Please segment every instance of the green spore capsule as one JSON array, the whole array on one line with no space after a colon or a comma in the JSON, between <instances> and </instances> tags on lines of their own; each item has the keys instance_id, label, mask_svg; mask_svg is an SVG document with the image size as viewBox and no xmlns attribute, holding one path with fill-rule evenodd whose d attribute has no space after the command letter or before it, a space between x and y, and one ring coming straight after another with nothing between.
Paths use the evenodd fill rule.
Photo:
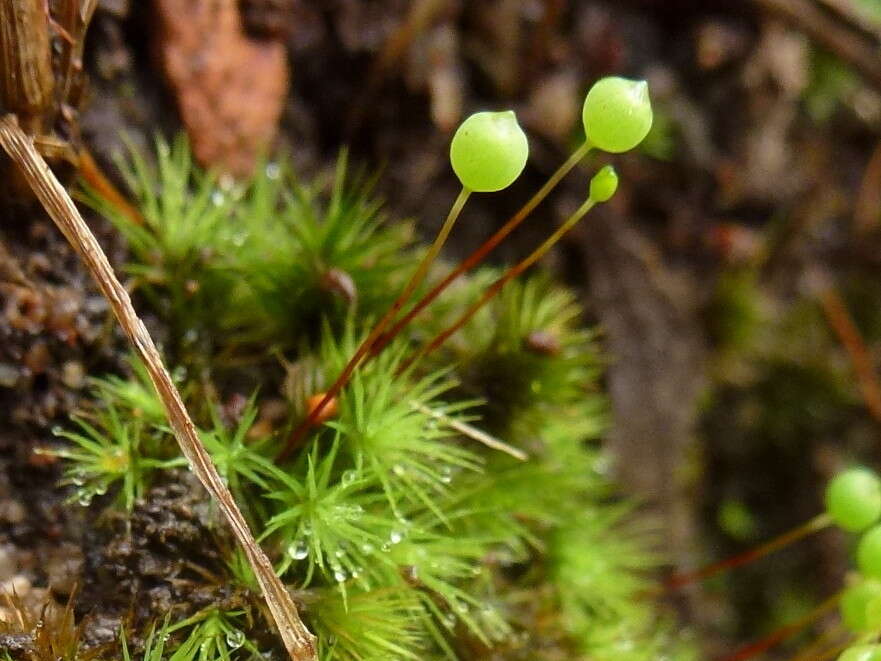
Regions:
<instances>
[{"instance_id":1,"label":"green spore capsule","mask_svg":"<svg viewBox=\"0 0 881 661\"><path fill-rule=\"evenodd\" d=\"M868 613L868 605L881 596L881 582L871 579L867 579L846 589L843 593L840 605L840 611L843 623L851 631L858 634L870 632L877 623L870 619Z\"/></svg>"},{"instance_id":2,"label":"green spore capsule","mask_svg":"<svg viewBox=\"0 0 881 661\"><path fill-rule=\"evenodd\" d=\"M874 472L864 468L854 468L843 472L831 480L826 489L825 500L827 512L836 524L845 529L854 532L859 532L869 527L881 517L881 481Z\"/></svg>"},{"instance_id":3,"label":"green spore capsule","mask_svg":"<svg viewBox=\"0 0 881 661\"><path fill-rule=\"evenodd\" d=\"M881 630L881 595L874 597L868 602L866 608L867 626L873 631L877 631Z\"/></svg>"},{"instance_id":4,"label":"green spore capsule","mask_svg":"<svg viewBox=\"0 0 881 661\"><path fill-rule=\"evenodd\" d=\"M857 548L857 564L861 572L865 575L877 579L881 579L881 525L876 525L866 532L861 539Z\"/></svg>"},{"instance_id":5,"label":"green spore capsule","mask_svg":"<svg viewBox=\"0 0 881 661\"><path fill-rule=\"evenodd\" d=\"M589 194L591 199L596 202L605 202L611 198L616 192L618 185L618 176L614 168L610 165L606 165L597 172L592 178L590 182Z\"/></svg>"},{"instance_id":6,"label":"green spore capsule","mask_svg":"<svg viewBox=\"0 0 881 661\"><path fill-rule=\"evenodd\" d=\"M877 645L858 645L846 648L838 658L838 661L881 661L881 646Z\"/></svg>"},{"instance_id":7,"label":"green spore capsule","mask_svg":"<svg viewBox=\"0 0 881 661\"><path fill-rule=\"evenodd\" d=\"M519 176L526 164L529 150L527 138L518 123L514 111L478 112L467 118L458 128L451 142L450 157L453 170L465 188L475 192L493 192L506 188Z\"/></svg>"},{"instance_id":8,"label":"green spore capsule","mask_svg":"<svg viewBox=\"0 0 881 661\"><path fill-rule=\"evenodd\" d=\"M590 143L606 152L619 153L635 148L645 137L651 128L653 117L647 83L643 81L635 81L620 77L605 77L596 82L587 93L583 107L582 117L587 138Z\"/></svg>"}]
</instances>

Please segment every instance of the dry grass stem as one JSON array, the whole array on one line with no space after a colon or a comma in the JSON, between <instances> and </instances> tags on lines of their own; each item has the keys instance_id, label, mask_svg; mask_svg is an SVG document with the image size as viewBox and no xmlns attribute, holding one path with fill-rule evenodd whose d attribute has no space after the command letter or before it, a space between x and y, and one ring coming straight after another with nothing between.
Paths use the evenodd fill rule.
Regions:
<instances>
[{"instance_id":1,"label":"dry grass stem","mask_svg":"<svg viewBox=\"0 0 881 661\"><path fill-rule=\"evenodd\" d=\"M256 543L243 516L198 437L196 430L151 338L134 309L128 294L115 275L105 254L65 190L35 148L31 139L20 129L14 116L8 115L0 119L0 143L19 168L38 199L60 230L77 251L110 304L115 315L138 355L147 367L151 379L162 401L175 436L190 466L222 511L242 547L255 574L291 659L305 661L316 658L315 638L305 627L288 592L276 575L271 562Z\"/></svg>"}]
</instances>

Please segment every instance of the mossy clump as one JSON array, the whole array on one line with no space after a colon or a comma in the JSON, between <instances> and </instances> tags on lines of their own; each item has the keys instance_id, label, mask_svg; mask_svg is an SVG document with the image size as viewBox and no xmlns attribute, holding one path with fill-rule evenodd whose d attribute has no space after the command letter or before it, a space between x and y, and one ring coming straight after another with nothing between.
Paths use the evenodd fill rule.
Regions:
<instances>
[{"instance_id":1,"label":"mossy clump","mask_svg":"<svg viewBox=\"0 0 881 661\"><path fill-rule=\"evenodd\" d=\"M172 362L189 367L175 372L204 443L318 639L321 661L471 659L693 659L691 644L670 632L651 597L652 539L603 476L604 457L597 441L607 421L607 404L598 386L602 361L574 297L541 274L512 284L457 332L443 349L410 364L412 349L454 318L462 301L473 301L494 275L491 270L476 271L432 306L377 356L361 365L322 420L283 461L277 457L312 404L332 383L395 295L421 253L405 224L388 222L363 179L347 177L344 158L332 179L304 184L284 165L267 162L252 181L229 187L193 166L184 141L169 147L160 141L155 169L134 152L124 167L147 224L141 225L92 194L92 204L110 216L130 242L134 291L169 332L166 351ZM74 500L124 511L175 464L174 440L135 364L131 377L108 376L95 382L95 404L65 436L74 443L55 451L65 458ZM251 608L180 604L161 628L156 620L131 622L116 658L134 659L132 639L145 660L247 659L273 653L256 597ZM223 581L247 595L254 579L239 552L230 551ZM116 451L127 460L104 461Z\"/></svg>"}]
</instances>

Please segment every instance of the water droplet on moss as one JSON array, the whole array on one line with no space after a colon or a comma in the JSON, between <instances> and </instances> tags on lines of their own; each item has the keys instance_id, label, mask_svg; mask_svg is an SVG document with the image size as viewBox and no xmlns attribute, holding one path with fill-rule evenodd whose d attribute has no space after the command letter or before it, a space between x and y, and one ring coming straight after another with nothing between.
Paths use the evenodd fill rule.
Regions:
<instances>
[{"instance_id":1,"label":"water droplet on moss","mask_svg":"<svg viewBox=\"0 0 881 661\"><path fill-rule=\"evenodd\" d=\"M295 542L289 546L287 551L291 558L297 560L301 560L306 558L308 554L308 548L305 542L301 540Z\"/></svg>"},{"instance_id":2,"label":"water droplet on moss","mask_svg":"<svg viewBox=\"0 0 881 661\"><path fill-rule=\"evenodd\" d=\"M245 640L245 636L243 632L239 630L232 630L227 632L226 637L226 641L227 647L231 650L235 650L243 646Z\"/></svg>"}]
</instances>

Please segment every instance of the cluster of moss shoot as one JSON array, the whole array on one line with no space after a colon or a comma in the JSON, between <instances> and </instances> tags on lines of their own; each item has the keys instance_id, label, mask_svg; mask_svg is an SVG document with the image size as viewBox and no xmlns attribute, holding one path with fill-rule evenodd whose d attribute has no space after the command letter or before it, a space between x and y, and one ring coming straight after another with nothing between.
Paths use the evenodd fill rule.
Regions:
<instances>
[{"instance_id":1,"label":"cluster of moss shoot","mask_svg":"<svg viewBox=\"0 0 881 661\"><path fill-rule=\"evenodd\" d=\"M332 180L305 186L281 163L266 161L252 181L234 185L192 166L186 143L158 143L155 168L133 149L121 167L138 204L139 218L88 192L87 201L113 221L129 242L131 284L162 327L160 339L208 451L318 638L321 661L468 659L598 659L642 661L695 659L693 646L658 615L649 574L659 559L650 550L653 537L609 487L596 441L606 424L606 401L596 386L601 364L591 333L579 327L580 310L572 294L554 286L540 273L516 280L594 205L613 197L618 179L610 166L602 167L585 187L586 202L530 256L504 272L476 265L594 148L619 154L638 145L652 124L646 83L606 77L593 85L583 105L586 139L522 210L455 269L435 258L470 194L502 190L518 177L528 158L528 143L512 112L478 113L462 123L451 144L451 164L463 187L436 241L426 251L413 242L408 224L385 222L365 177L346 177L345 157ZM129 376L94 380L94 404L58 433L68 441L51 451L66 459L65 479L79 505L133 511L153 486L185 469L159 402L137 363ZM266 649L249 608L193 610L183 605L153 622L130 622L111 658L192 660L280 658L278 650ZM243 595L254 594L254 580L239 553L228 555L223 579Z\"/></svg>"}]
</instances>

